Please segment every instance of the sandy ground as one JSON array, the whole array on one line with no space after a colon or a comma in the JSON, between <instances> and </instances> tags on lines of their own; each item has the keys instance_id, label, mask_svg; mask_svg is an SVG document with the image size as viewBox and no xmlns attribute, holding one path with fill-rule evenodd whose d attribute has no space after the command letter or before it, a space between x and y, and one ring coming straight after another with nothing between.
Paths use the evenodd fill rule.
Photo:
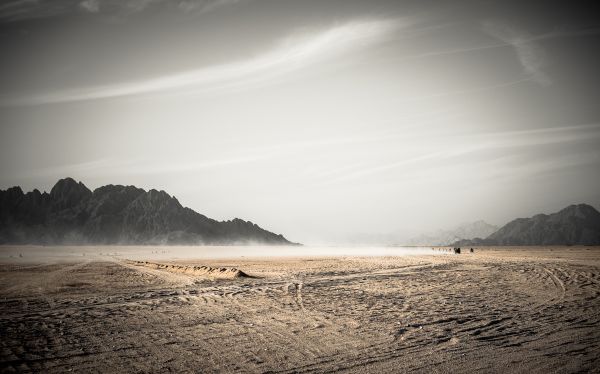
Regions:
<instances>
[{"instance_id":1,"label":"sandy ground","mask_svg":"<svg viewBox=\"0 0 600 374\"><path fill-rule=\"evenodd\" d=\"M448 255L429 250L404 256L272 257L268 258L194 259L160 247L135 251L121 247L0 247L0 372L266 372L270 373L339 372L381 373L386 372L526 372L531 373L600 372L600 247L477 249L474 254ZM236 268L252 277L222 279L170 270L198 266ZM141 266L135 263L145 257L159 263L181 266Z\"/></svg>"}]
</instances>

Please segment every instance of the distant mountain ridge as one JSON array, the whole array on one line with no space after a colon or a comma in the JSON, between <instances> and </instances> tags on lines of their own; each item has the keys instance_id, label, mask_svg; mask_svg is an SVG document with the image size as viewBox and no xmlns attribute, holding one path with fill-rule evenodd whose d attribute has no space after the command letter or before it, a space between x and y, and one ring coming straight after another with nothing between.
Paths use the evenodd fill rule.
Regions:
<instances>
[{"instance_id":1,"label":"distant mountain ridge","mask_svg":"<svg viewBox=\"0 0 600 374\"><path fill-rule=\"evenodd\" d=\"M459 241L453 244L459 246L478 245L509 245L513 246L528 245L600 245L600 213L592 206L585 204L579 204L569 206L553 214L539 214L529 218L518 218L508 223L498 230L485 238Z\"/></svg>"},{"instance_id":2,"label":"distant mountain ridge","mask_svg":"<svg viewBox=\"0 0 600 374\"><path fill-rule=\"evenodd\" d=\"M58 181L49 193L34 190L24 194L19 186L0 191L0 244L252 244L275 244L288 245L293 244L282 236L263 229L254 223L236 218L230 221L216 221L181 205L178 200L165 192L152 189L148 191L133 186L107 185L91 191L82 183L66 177Z\"/></svg>"},{"instance_id":3,"label":"distant mountain ridge","mask_svg":"<svg viewBox=\"0 0 600 374\"><path fill-rule=\"evenodd\" d=\"M407 245L440 246L450 245L457 241L468 239L473 239L479 237L486 237L498 230L498 227L481 220L462 224L451 230L439 230L435 232L420 235L412 238L407 241Z\"/></svg>"}]
</instances>

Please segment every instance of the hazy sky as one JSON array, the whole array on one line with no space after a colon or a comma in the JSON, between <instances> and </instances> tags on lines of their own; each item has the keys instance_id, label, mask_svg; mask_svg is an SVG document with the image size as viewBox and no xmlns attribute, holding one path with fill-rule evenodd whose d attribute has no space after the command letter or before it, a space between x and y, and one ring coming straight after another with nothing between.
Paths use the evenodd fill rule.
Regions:
<instances>
[{"instance_id":1,"label":"hazy sky","mask_svg":"<svg viewBox=\"0 0 600 374\"><path fill-rule=\"evenodd\" d=\"M244 218L301 243L344 242L359 234L398 232L416 233L480 219L499 225L515 217L555 211L569 204L585 202L600 207L600 22L586 2L517 1L187 0L10 0L0 2L0 187L48 190L60 177L71 176L92 188L111 183L167 190L184 205L215 219Z\"/></svg>"}]
</instances>

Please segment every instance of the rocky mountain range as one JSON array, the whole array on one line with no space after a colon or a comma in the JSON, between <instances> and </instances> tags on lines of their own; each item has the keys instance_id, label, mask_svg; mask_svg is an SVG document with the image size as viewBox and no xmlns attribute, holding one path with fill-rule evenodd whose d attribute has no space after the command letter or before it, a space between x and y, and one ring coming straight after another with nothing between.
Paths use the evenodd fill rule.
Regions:
<instances>
[{"instance_id":1,"label":"rocky mountain range","mask_svg":"<svg viewBox=\"0 0 600 374\"><path fill-rule=\"evenodd\" d=\"M462 240L454 243L455 246L484 245L511 245L515 246L528 245L600 245L600 213L592 206L585 204L580 204L569 206L553 214L539 214L529 218L520 218L513 220L485 238L477 238L470 240Z\"/></svg>"},{"instance_id":2,"label":"rocky mountain range","mask_svg":"<svg viewBox=\"0 0 600 374\"><path fill-rule=\"evenodd\" d=\"M479 237L486 237L498 230L498 227L490 224L482 220L462 224L455 228L450 230L441 230L417 236L410 239L406 242L407 245L426 246L446 246L461 240L478 238Z\"/></svg>"},{"instance_id":3,"label":"rocky mountain range","mask_svg":"<svg viewBox=\"0 0 600 374\"><path fill-rule=\"evenodd\" d=\"M24 193L20 187L13 187L6 190L0 190L0 244L253 244L273 244L288 245L293 244L282 236L263 229L254 223L236 218L229 221L216 221L181 205L178 200L165 192L152 189L148 191L133 186L111 185L100 187L92 191L82 183L66 177L58 181L49 193L36 190Z\"/></svg>"}]
</instances>

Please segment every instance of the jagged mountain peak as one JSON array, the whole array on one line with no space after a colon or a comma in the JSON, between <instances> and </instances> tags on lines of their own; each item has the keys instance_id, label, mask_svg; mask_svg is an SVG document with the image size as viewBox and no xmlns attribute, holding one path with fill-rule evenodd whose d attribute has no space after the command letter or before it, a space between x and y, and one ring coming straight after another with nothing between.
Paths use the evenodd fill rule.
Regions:
<instances>
[{"instance_id":1,"label":"jagged mountain peak","mask_svg":"<svg viewBox=\"0 0 600 374\"><path fill-rule=\"evenodd\" d=\"M51 190L50 195L53 196L57 196L74 192L89 194L92 192L81 182L76 182L73 178L67 177L62 179L61 179L55 184Z\"/></svg>"},{"instance_id":2,"label":"jagged mountain peak","mask_svg":"<svg viewBox=\"0 0 600 374\"><path fill-rule=\"evenodd\" d=\"M600 216L600 212L597 211L593 206L586 204L572 204L556 213L557 215L562 216L571 216L584 219L588 217L596 217Z\"/></svg>"},{"instance_id":3,"label":"jagged mountain peak","mask_svg":"<svg viewBox=\"0 0 600 374\"><path fill-rule=\"evenodd\" d=\"M548 214L538 214L528 218L518 218L511 221L494 233L483 239L458 242L454 245L596 245L600 244L600 214L593 206L586 204L568 205L556 213Z\"/></svg>"},{"instance_id":4,"label":"jagged mountain peak","mask_svg":"<svg viewBox=\"0 0 600 374\"><path fill-rule=\"evenodd\" d=\"M216 221L181 205L177 199L163 190L151 189L147 191L134 186L108 185L97 188L92 192L82 183L70 178L65 178L58 181L49 194L37 194L33 192L24 195L18 186L4 191L0 190L0 243L88 244L149 244L153 243L166 244L238 244L251 243L274 244L292 244L283 237L263 229L256 224L239 219L223 222Z\"/></svg>"},{"instance_id":5,"label":"jagged mountain peak","mask_svg":"<svg viewBox=\"0 0 600 374\"><path fill-rule=\"evenodd\" d=\"M52 199L56 209L66 209L71 208L79 204L84 200L89 198L92 194L92 193L83 183L74 181L76 180L68 177L58 181L53 187L50 192L50 196Z\"/></svg>"}]
</instances>

